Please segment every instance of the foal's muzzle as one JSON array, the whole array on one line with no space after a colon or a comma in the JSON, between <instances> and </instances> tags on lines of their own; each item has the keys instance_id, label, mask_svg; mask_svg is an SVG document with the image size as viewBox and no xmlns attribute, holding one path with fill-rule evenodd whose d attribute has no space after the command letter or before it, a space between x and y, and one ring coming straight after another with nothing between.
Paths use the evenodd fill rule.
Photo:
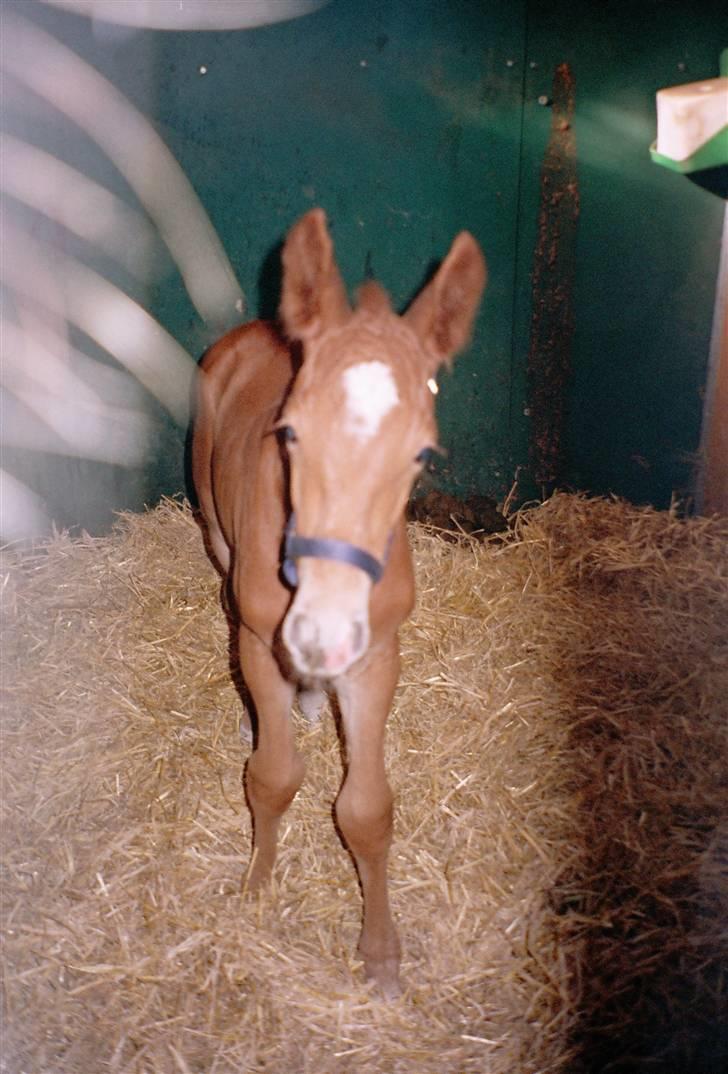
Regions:
<instances>
[{"instance_id":1,"label":"foal's muzzle","mask_svg":"<svg viewBox=\"0 0 728 1074\"><path fill-rule=\"evenodd\" d=\"M283 551L282 572L284 580L297 591L283 626L283 640L296 670L304 677L319 678L333 678L342 674L364 655L369 645L370 636L368 611L370 584L376 584L383 575L389 550L389 543L383 561L355 545L337 539L300 537L295 530L295 516L291 515L286 531ZM299 559L321 560L356 568L355 574L333 568L328 571L315 570L298 572Z\"/></svg>"},{"instance_id":2,"label":"foal's muzzle","mask_svg":"<svg viewBox=\"0 0 728 1074\"><path fill-rule=\"evenodd\" d=\"M343 615L294 609L284 624L283 638L297 672L305 677L318 678L334 678L344 672L365 653L369 642L369 627L366 617L355 617L350 619Z\"/></svg>"}]
</instances>

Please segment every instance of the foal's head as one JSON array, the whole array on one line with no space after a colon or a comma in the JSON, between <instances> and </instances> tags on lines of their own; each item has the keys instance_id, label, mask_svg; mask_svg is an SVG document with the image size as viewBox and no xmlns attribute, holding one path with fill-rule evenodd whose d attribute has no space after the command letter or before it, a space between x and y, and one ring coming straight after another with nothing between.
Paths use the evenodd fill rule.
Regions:
<instances>
[{"instance_id":1,"label":"foal's head","mask_svg":"<svg viewBox=\"0 0 728 1074\"><path fill-rule=\"evenodd\" d=\"M301 537L348 546L371 557L374 567L319 556L317 552L298 551L296 593L283 627L283 639L297 672L310 677L337 677L363 655L369 645L369 598L378 565L385 563L391 535L429 450L437 445L433 390L436 371L467 343L486 277L485 261L476 242L468 232L459 233L441 267L401 318L392 311L387 295L375 282L361 287L356 308L352 311L335 260L323 210L313 209L291 229L284 248L281 317L288 336L302 343L303 362L279 421L289 458L291 504L295 515L295 530Z\"/></svg>"}]
</instances>

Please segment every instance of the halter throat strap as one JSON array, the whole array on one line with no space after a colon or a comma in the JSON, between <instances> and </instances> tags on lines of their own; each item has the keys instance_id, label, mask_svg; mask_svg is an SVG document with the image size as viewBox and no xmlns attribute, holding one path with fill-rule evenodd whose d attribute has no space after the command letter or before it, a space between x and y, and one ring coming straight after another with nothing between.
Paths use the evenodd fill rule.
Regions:
<instances>
[{"instance_id":1,"label":"halter throat strap","mask_svg":"<svg viewBox=\"0 0 728 1074\"><path fill-rule=\"evenodd\" d=\"M391 540L390 536L383 563L363 549L344 541L327 538L308 538L297 535L295 529L295 513L291 513L286 529L283 552L282 573L287 583L295 588L298 584L297 559L304 557L327 559L348 564L364 571L375 585L381 578L387 561Z\"/></svg>"}]
</instances>

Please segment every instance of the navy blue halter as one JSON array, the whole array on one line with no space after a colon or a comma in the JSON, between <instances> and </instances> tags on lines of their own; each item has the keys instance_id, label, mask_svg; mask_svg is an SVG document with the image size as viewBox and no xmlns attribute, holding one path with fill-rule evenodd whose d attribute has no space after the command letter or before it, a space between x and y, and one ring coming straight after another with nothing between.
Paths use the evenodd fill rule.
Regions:
<instances>
[{"instance_id":1,"label":"navy blue halter","mask_svg":"<svg viewBox=\"0 0 728 1074\"><path fill-rule=\"evenodd\" d=\"M391 536L388 543L383 563L357 546L336 539L324 538L310 538L298 536L295 530L295 514L291 513L286 529L283 552L282 573L287 583L295 588L298 584L297 560L304 556L332 560L348 564L364 571L375 584L380 580L384 572L391 542Z\"/></svg>"}]
</instances>

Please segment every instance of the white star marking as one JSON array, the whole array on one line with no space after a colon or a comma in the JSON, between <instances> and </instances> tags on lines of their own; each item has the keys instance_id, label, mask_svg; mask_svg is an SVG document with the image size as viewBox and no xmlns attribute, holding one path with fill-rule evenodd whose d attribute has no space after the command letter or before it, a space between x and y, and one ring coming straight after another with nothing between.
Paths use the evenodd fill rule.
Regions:
<instances>
[{"instance_id":1,"label":"white star marking","mask_svg":"<svg viewBox=\"0 0 728 1074\"><path fill-rule=\"evenodd\" d=\"M345 429L359 440L367 440L376 435L384 418L399 402L397 388L390 368L382 361L365 361L349 367L343 374L343 382L345 393Z\"/></svg>"}]
</instances>

